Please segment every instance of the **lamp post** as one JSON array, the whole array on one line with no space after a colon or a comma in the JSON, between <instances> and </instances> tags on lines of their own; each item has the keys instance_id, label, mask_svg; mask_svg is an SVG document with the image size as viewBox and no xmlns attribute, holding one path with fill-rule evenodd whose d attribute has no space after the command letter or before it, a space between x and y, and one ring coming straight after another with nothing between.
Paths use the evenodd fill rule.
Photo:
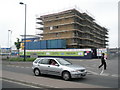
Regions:
<instances>
[{"instance_id":1,"label":"lamp post","mask_svg":"<svg viewBox=\"0 0 120 90\"><path fill-rule=\"evenodd\" d=\"M26 12L27 8L26 10L27 6L27 5L22 2L21 2L18 4L25 5L25 21L24 34L24 61L26 61Z\"/></svg>"},{"instance_id":2,"label":"lamp post","mask_svg":"<svg viewBox=\"0 0 120 90\"><path fill-rule=\"evenodd\" d=\"M11 41L11 36L12 36L12 30L8 30L8 49L9 47L11 48L11 43L13 42ZM11 35L10 35L10 39L9 39L9 32L11 33ZM10 40L10 41L9 41ZM9 43L10 42L10 43Z\"/></svg>"},{"instance_id":3,"label":"lamp post","mask_svg":"<svg viewBox=\"0 0 120 90\"><path fill-rule=\"evenodd\" d=\"M9 39L9 31L12 35L12 30L8 30L8 51L10 47L10 51L7 53L10 53L7 57L9 60L9 57L11 57L11 35Z\"/></svg>"}]
</instances>

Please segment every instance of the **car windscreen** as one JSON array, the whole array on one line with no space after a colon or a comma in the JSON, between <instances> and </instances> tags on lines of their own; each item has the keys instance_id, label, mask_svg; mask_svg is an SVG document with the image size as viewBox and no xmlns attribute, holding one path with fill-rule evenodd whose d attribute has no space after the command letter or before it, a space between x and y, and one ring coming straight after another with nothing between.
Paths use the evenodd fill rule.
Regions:
<instances>
[{"instance_id":1,"label":"car windscreen","mask_svg":"<svg viewBox=\"0 0 120 90\"><path fill-rule=\"evenodd\" d=\"M62 65L71 65L72 63L64 59L60 58L58 58L57 61Z\"/></svg>"}]
</instances>

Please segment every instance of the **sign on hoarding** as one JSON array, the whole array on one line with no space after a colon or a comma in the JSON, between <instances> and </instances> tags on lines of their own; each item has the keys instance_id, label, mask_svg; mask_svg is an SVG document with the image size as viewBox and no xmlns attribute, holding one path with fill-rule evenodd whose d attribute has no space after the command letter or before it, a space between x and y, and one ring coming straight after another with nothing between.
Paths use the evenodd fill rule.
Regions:
<instances>
[{"instance_id":1,"label":"sign on hoarding","mask_svg":"<svg viewBox=\"0 0 120 90\"><path fill-rule=\"evenodd\" d=\"M103 53L107 54L107 49L105 48L100 48L102 49L97 49L97 56L102 56L102 52Z\"/></svg>"},{"instance_id":2,"label":"sign on hoarding","mask_svg":"<svg viewBox=\"0 0 120 90\"><path fill-rule=\"evenodd\" d=\"M26 55L30 56L34 54L40 56L85 56L85 52L86 50L89 54L91 50L92 49L53 49L49 50L45 49L47 50L26 50ZM20 55L23 55L25 53L22 51L21 50Z\"/></svg>"},{"instance_id":3,"label":"sign on hoarding","mask_svg":"<svg viewBox=\"0 0 120 90\"><path fill-rule=\"evenodd\" d=\"M44 56L85 56L92 51L90 50L92 49L47 49L43 50L26 50L26 55L31 56L31 55ZM20 55L24 55L23 49L22 51L21 49ZM84 52L88 51L87 52L87 53Z\"/></svg>"},{"instance_id":4,"label":"sign on hoarding","mask_svg":"<svg viewBox=\"0 0 120 90\"><path fill-rule=\"evenodd\" d=\"M45 52L41 51L42 52L26 52L26 55L33 55L31 54L35 53L39 56L84 56L84 52L83 51L79 51L75 52L76 51L66 52L68 51L64 52L57 52L59 51L55 52L48 52L50 51Z\"/></svg>"}]
</instances>

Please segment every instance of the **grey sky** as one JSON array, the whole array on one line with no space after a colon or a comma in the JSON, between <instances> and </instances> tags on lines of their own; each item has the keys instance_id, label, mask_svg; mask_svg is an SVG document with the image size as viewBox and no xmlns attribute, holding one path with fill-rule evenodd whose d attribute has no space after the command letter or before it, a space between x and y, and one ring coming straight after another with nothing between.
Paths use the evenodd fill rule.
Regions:
<instances>
[{"instance_id":1,"label":"grey sky","mask_svg":"<svg viewBox=\"0 0 120 90\"><path fill-rule=\"evenodd\" d=\"M0 47L7 47L8 43L8 30L12 30L12 46L16 39L16 38L20 38L20 35L24 34L24 5L20 5L19 2L23 2L27 4L27 34L31 34L33 35L38 31L35 29L36 25L36 15L44 15L65 10L76 7L83 11L84 12L89 12L95 18L96 22L102 26L108 28L109 32L109 43L110 47L117 47L118 45L118 1L120 0L1 0L0 7L0 43Z\"/></svg>"}]
</instances>

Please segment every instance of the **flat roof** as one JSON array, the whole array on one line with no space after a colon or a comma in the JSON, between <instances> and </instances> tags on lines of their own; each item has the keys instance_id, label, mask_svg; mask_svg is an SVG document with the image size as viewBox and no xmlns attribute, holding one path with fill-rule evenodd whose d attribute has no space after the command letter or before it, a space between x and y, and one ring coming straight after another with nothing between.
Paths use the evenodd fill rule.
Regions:
<instances>
[{"instance_id":1,"label":"flat roof","mask_svg":"<svg viewBox=\"0 0 120 90\"><path fill-rule=\"evenodd\" d=\"M38 38L43 36L37 35L26 35L26 37L33 38ZM24 37L24 35L19 35L22 37Z\"/></svg>"}]
</instances>

